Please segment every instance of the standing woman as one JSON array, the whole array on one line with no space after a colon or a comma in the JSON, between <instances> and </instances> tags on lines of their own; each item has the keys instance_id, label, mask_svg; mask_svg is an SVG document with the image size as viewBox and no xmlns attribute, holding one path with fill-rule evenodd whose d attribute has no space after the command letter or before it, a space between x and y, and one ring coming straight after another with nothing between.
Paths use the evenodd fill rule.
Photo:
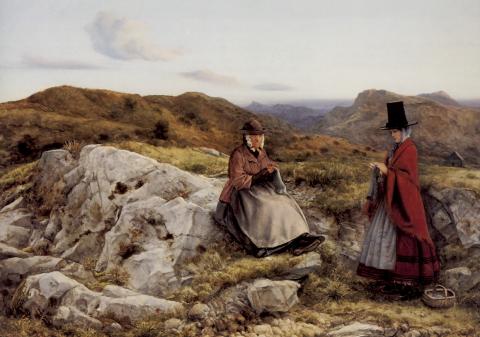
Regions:
<instances>
[{"instance_id":1,"label":"standing woman","mask_svg":"<svg viewBox=\"0 0 480 337\"><path fill-rule=\"evenodd\" d=\"M215 215L215 220L229 231L238 243L251 254L257 257L264 257L272 254L289 251L295 256L313 250L326 238L310 234L309 229L305 216L297 203L287 192L276 163L269 158L263 147L265 130L258 120L253 119L246 122L241 130L243 134L243 143L234 149L230 157L228 171L228 179L220 196Z\"/></svg>"},{"instance_id":2,"label":"standing woman","mask_svg":"<svg viewBox=\"0 0 480 337\"><path fill-rule=\"evenodd\" d=\"M387 103L388 121L382 130L389 130L395 143L386 158L385 163L370 163L373 170L372 181L367 202L365 206L370 222L365 237L357 271L358 275L380 281L382 292L396 292L402 295L413 294L419 295L422 286L433 282L438 278L439 264L434 244L429 234L422 199L420 193L417 159L417 150L414 142L410 139L411 127L418 122L410 123L406 119L403 102Z\"/></svg>"}]
</instances>

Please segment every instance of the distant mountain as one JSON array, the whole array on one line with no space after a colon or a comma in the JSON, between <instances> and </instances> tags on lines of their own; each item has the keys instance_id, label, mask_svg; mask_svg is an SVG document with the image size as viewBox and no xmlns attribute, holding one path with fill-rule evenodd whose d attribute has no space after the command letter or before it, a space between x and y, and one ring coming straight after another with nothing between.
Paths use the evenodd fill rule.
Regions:
<instances>
[{"instance_id":1,"label":"distant mountain","mask_svg":"<svg viewBox=\"0 0 480 337\"><path fill-rule=\"evenodd\" d=\"M430 99L438 103L449 106L454 106L459 107L460 105L457 101L452 98L449 94L444 91L436 91L438 92L419 94L418 96Z\"/></svg>"},{"instance_id":2,"label":"distant mountain","mask_svg":"<svg viewBox=\"0 0 480 337\"><path fill-rule=\"evenodd\" d=\"M463 100L459 100L459 103L464 106L480 109L480 99L461 99Z\"/></svg>"},{"instance_id":3,"label":"distant mountain","mask_svg":"<svg viewBox=\"0 0 480 337\"><path fill-rule=\"evenodd\" d=\"M249 105L244 108L247 110L259 114L270 115L283 120L298 128L303 129L309 128L312 124L316 124L329 109L313 109L308 107L298 106L294 106L286 104L265 105L254 101Z\"/></svg>"},{"instance_id":4,"label":"distant mountain","mask_svg":"<svg viewBox=\"0 0 480 337\"><path fill-rule=\"evenodd\" d=\"M413 127L413 138L417 144L421 155L439 158L444 158L454 151L458 151L468 162L480 165L480 113L478 109L437 102L430 97L416 96L404 96L389 91L372 89L361 92L350 107L338 107L328 112L325 116L314 128L316 132L343 137L354 143L366 144L378 149L387 149L391 141L388 132L378 129L385 125L387 118L386 103L394 101L404 101L408 120L413 121L418 121L419 125Z\"/></svg>"}]
</instances>

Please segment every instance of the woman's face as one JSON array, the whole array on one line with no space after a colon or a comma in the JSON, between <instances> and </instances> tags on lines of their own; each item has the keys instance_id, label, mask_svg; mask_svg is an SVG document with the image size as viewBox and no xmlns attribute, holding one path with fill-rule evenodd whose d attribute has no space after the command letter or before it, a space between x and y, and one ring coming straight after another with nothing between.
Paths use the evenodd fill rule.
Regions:
<instances>
[{"instance_id":1,"label":"woman's face","mask_svg":"<svg viewBox=\"0 0 480 337\"><path fill-rule=\"evenodd\" d=\"M261 144L262 136L264 135L249 135L250 139L251 139L251 143L253 148L260 148Z\"/></svg>"},{"instance_id":2,"label":"woman's face","mask_svg":"<svg viewBox=\"0 0 480 337\"><path fill-rule=\"evenodd\" d=\"M395 129L391 129L390 132L392 137L396 143L400 143L402 138L402 134L401 130Z\"/></svg>"}]
</instances>

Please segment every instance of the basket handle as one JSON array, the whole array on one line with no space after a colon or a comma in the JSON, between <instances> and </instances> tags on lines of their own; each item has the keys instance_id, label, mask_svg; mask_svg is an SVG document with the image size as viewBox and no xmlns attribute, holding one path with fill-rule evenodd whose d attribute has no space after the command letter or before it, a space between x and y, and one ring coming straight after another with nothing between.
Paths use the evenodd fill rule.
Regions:
<instances>
[{"instance_id":1,"label":"basket handle","mask_svg":"<svg viewBox=\"0 0 480 337\"><path fill-rule=\"evenodd\" d=\"M447 288L440 284L436 284L434 288L435 291L439 290L443 290L445 297L448 297L448 292Z\"/></svg>"}]
</instances>

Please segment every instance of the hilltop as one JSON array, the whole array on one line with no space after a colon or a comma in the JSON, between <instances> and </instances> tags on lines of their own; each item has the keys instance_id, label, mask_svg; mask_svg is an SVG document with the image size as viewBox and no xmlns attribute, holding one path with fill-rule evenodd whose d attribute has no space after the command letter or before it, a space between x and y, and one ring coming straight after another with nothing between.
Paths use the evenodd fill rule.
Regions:
<instances>
[{"instance_id":1,"label":"hilltop","mask_svg":"<svg viewBox=\"0 0 480 337\"><path fill-rule=\"evenodd\" d=\"M477 109L440 103L431 97L413 96L406 96L384 90L371 89L360 92L351 107L337 107L330 111L325 116L313 129L316 132L343 137L354 143L364 144L374 148L384 150L390 146L391 139L380 127L384 126L387 118L386 103L394 101L404 101L408 121L419 121L418 125L414 127L413 136L418 146L420 155L432 157L440 161L454 151L458 151L471 164L480 164L480 149L475 144L480 144L480 113Z\"/></svg>"},{"instance_id":2,"label":"hilltop","mask_svg":"<svg viewBox=\"0 0 480 337\"><path fill-rule=\"evenodd\" d=\"M62 147L66 141L75 140L82 143L118 143L126 141L138 141L156 146L197 147L209 147L228 154L240 140L239 130L245 121L253 117L257 117L268 130L266 144L268 152L278 160L290 160L284 156L297 158L329 152L350 153L354 150L368 152L362 147L332 137L319 135L306 137L289 124L274 117L265 115L256 115L221 98L211 97L202 93L189 92L176 96L157 95L143 96L100 89L87 89L68 86L58 86L39 92L19 101L0 103L0 122L2 126L0 133L0 169L15 164L23 163L38 159L43 151Z\"/></svg>"}]
</instances>

